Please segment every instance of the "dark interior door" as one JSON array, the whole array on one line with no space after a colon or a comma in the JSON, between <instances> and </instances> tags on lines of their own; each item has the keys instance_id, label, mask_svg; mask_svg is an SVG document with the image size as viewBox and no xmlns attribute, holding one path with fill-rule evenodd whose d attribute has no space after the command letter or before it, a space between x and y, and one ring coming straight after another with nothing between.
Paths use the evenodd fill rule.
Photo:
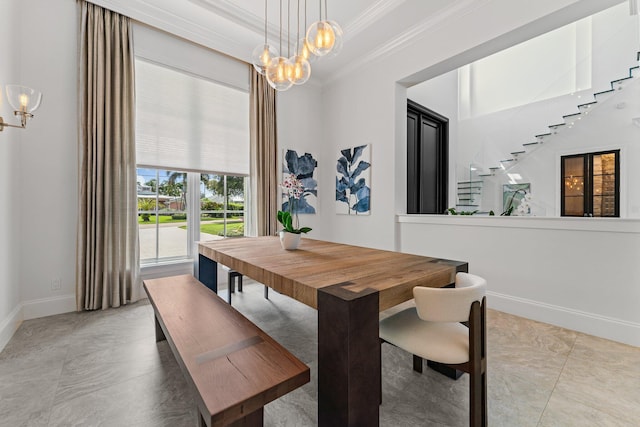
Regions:
<instances>
[{"instance_id":1,"label":"dark interior door","mask_svg":"<svg viewBox=\"0 0 640 427\"><path fill-rule=\"evenodd\" d=\"M443 214L447 208L448 190L448 119L408 99L407 116L407 213Z\"/></svg>"}]
</instances>

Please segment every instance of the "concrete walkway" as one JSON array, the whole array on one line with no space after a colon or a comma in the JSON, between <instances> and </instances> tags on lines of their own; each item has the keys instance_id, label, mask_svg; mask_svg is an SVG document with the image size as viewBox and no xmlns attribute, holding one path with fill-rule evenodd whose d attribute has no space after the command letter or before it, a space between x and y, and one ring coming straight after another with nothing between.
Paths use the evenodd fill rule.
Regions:
<instances>
[{"instance_id":1,"label":"concrete walkway","mask_svg":"<svg viewBox=\"0 0 640 427\"><path fill-rule=\"evenodd\" d=\"M186 225L186 223L172 223L170 224L160 224L157 230L157 235L155 224L150 227L146 225L140 227L139 231L140 247L140 259L143 260L156 258L156 245L157 237L159 240L159 249L158 258L173 257L183 257L187 255L187 230L178 227ZM200 233L200 241L207 241L223 239L223 237L206 233Z\"/></svg>"}]
</instances>

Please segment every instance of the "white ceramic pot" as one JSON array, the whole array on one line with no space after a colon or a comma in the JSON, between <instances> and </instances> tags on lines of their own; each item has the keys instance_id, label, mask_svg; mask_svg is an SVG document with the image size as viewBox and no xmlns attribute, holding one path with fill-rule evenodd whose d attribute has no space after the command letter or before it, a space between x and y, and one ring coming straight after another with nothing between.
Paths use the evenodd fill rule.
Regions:
<instances>
[{"instance_id":1,"label":"white ceramic pot","mask_svg":"<svg viewBox=\"0 0 640 427\"><path fill-rule=\"evenodd\" d=\"M290 250L294 250L298 248L300 242L301 234L291 233L283 230L279 232L280 240L283 249Z\"/></svg>"}]
</instances>

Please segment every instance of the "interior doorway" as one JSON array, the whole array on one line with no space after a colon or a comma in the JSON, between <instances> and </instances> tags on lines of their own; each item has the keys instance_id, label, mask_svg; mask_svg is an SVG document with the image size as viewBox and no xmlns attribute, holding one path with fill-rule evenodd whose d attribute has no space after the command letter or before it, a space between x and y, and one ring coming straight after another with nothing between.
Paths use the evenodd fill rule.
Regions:
<instances>
[{"instance_id":1,"label":"interior doorway","mask_svg":"<svg viewBox=\"0 0 640 427\"><path fill-rule=\"evenodd\" d=\"M447 208L448 196L448 118L441 115L411 100L407 100L407 213L434 214L444 214Z\"/></svg>"}]
</instances>

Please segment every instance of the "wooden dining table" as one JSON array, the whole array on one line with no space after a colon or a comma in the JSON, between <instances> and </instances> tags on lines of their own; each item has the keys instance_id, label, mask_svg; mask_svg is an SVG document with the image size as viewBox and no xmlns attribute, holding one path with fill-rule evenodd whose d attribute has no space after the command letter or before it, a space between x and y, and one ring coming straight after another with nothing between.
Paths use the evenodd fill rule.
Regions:
<instances>
[{"instance_id":1,"label":"wooden dining table","mask_svg":"<svg viewBox=\"0 0 640 427\"><path fill-rule=\"evenodd\" d=\"M303 238L297 250L289 251L282 249L278 237L237 238L199 243L199 280L217 293L217 262L222 264L279 292L316 309L318 313L318 422L320 426L368 426L379 425L379 407L381 395L381 361L378 322L380 312L413 298L412 288L416 286L443 287L454 283L456 272L468 272L468 263Z\"/></svg>"}]
</instances>

